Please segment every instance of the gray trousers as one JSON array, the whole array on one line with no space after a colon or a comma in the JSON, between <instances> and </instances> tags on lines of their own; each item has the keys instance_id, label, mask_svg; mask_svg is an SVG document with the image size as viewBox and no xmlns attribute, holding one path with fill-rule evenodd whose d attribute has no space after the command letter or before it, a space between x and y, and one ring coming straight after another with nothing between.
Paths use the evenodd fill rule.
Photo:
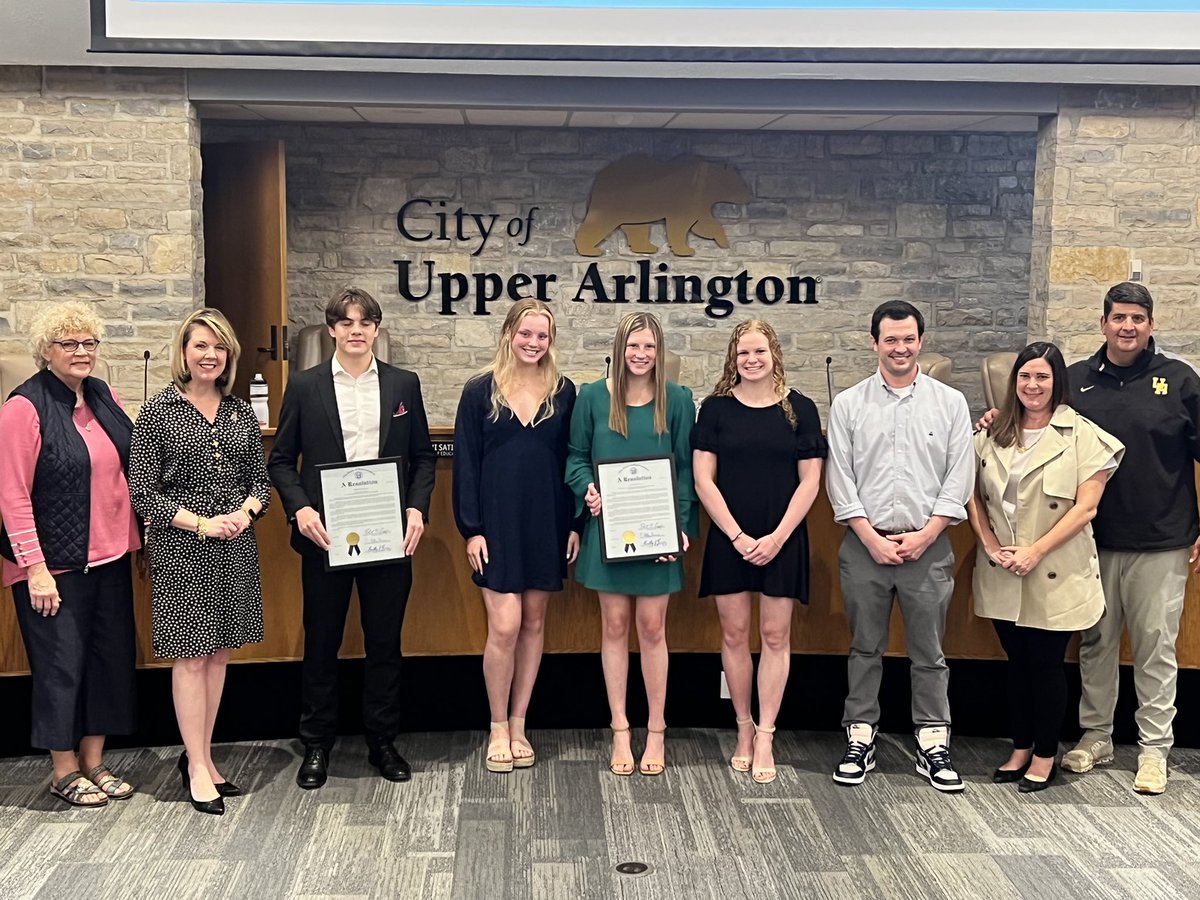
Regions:
<instances>
[{"instance_id":1,"label":"gray trousers","mask_svg":"<svg viewBox=\"0 0 1200 900\"><path fill-rule=\"evenodd\" d=\"M1090 737L1111 737L1118 694L1121 631L1127 627L1134 664L1134 683L1139 705L1135 714L1142 753L1166 758L1172 746L1177 674L1176 645L1184 603L1190 548L1146 553L1099 551L1100 572L1107 611L1097 624L1083 632L1079 651L1082 685L1080 723Z\"/></svg>"},{"instance_id":2,"label":"gray trousers","mask_svg":"<svg viewBox=\"0 0 1200 900\"><path fill-rule=\"evenodd\" d=\"M948 537L944 532L917 561L895 566L878 565L852 529L848 531L839 550L841 586L852 639L848 659L849 692L844 705L843 727L855 723L878 724L880 714L879 689L894 597L898 599L904 621L907 652L911 662L912 719L915 727L950 723L948 692L949 673L942 649L946 617L953 592L954 553Z\"/></svg>"}]
</instances>

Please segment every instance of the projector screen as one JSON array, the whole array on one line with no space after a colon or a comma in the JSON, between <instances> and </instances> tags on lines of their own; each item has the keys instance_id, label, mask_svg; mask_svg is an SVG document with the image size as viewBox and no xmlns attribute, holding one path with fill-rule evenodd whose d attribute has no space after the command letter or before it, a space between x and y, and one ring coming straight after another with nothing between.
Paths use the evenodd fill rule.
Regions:
<instances>
[{"instance_id":1,"label":"projector screen","mask_svg":"<svg viewBox=\"0 0 1200 900\"><path fill-rule=\"evenodd\" d=\"M1009 3L960 0L602 0L448 0L440 3L392 0L93 0L93 50L326 55L509 57L547 59L665 59L802 60L807 59L1049 61L1182 62L1200 56L1200 1L1164 0L1015 0Z\"/></svg>"}]
</instances>

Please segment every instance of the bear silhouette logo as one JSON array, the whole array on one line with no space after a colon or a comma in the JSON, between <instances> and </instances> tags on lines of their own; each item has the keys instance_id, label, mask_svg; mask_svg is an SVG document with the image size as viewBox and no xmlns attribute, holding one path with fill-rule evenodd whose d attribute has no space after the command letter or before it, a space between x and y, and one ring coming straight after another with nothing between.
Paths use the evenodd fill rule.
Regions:
<instances>
[{"instance_id":1,"label":"bear silhouette logo","mask_svg":"<svg viewBox=\"0 0 1200 900\"><path fill-rule=\"evenodd\" d=\"M575 242L579 255L594 257L603 254L600 245L615 229L623 230L632 252L643 254L654 254L659 248L650 241L651 224L665 222L667 243L675 256L688 257L695 253L688 241L689 233L714 241L721 249L730 247L725 231L712 214L713 205L719 202L745 204L753 198L744 179L730 167L686 155L663 161L643 156L632 156L610 163L595 176L586 214L576 233Z\"/></svg>"}]
</instances>

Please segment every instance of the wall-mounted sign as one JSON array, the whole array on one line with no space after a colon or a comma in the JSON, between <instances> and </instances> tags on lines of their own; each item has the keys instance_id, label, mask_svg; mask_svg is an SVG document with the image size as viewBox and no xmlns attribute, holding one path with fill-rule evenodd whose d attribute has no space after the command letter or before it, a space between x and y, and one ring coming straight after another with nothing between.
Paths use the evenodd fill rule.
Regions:
<instances>
[{"instance_id":1,"label":"wall-mounted sign","mask_svg":"<svg viewBox=\"0 0 1200 900\"><path fill-rule=\"evenodd\" d=\"M548 303L561 298L577 302L679 304L701 304L709 318L726 318L738 305L815 304L820 276L804 275L754 277L746 267L727 275L677 274L667 262L636 261L632 272L604 275L597 262L590 263L576 286L560 285L558 273L520 272L506 277L496 272L438 272L436 262L396 259L398 293L409 302L434 301L440 315L490 315L491 302L533 297ZM669 251L682 258L695 255L688 237L708 238L722 248L730 247L723 227L713 214L713 205L720 202L742 205L752 200L749 188L736 170L691 156L662 161L636 156L614 162L602 169L593 182L588 210L575 235L576 250L583 256L601 256L601 245L617 230L625 233L631 252L650 255L661 249L650 241L652 225L664 223ZM508 239L515 248L526 246L536 225L539 206L530 206L522 215L506 218L495 212L453 205L449 200L417 197L406 201L397 212L396 225L401 238L413 243L440 242L468 246L471 256L478 257L491 242Z\"/></svg>"}]
</instances>

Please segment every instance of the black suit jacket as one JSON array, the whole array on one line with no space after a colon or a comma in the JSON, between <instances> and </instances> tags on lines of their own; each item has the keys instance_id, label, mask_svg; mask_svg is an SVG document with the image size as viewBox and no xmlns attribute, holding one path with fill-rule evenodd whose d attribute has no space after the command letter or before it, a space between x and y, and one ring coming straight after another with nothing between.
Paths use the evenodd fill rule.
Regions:
<instances>
[{"instance_id":1,"label":"black suit jacket","mask_svg":"<svg viewBox=\"0 0 1200 900\"><path fill-rule=\"evenodd\" d=\"M268 473L280 496L288 519L293 525L291 545L298 553L323 552L299 532L295 524L296 511L308 505L323 513L318 464L347 462L330 360L312 368L292 375L286 388L272 450L268 459ZM380 457L402 457L401 476L405 485L405 506L418 509L427 521L435 477L436 455L431 442L418 377L412 372L377 361L380 392Z\"/></svg>"}]
</instances>

